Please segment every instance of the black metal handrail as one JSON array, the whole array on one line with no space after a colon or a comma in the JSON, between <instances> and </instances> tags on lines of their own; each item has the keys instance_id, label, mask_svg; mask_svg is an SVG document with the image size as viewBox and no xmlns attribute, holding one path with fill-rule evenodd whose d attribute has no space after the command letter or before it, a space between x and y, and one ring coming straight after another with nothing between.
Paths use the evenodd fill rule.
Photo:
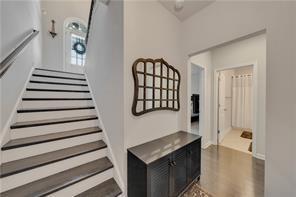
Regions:
<instances>
[{"instance_id":1,"label":"black metal handrail","mask_svg":"<svg viewBox=\"0 0 296 197\"><path fill-rule=\"evenodd\" d=\"M92 0L91 3L89 15L88 21L87 32L85 41L86 45L88 43L89 33L91 24L92 20L91 22L92 18L93 12L95 4L95 1L97 0Z\"/></svg>"},{"instance_id":2,"label":"black metal handrail","mask_svg":"<svg viewBox=\"0 0 296 197\"><path fill-rule=\"evenodd\" d=\"M6 72L16 59L17 57L25 48L31 41L34 38L38 35L39 31L33 29L18 46L2 61L1 60L0 69L0 79L4 74Z\"/></svg>"}]
</instances>

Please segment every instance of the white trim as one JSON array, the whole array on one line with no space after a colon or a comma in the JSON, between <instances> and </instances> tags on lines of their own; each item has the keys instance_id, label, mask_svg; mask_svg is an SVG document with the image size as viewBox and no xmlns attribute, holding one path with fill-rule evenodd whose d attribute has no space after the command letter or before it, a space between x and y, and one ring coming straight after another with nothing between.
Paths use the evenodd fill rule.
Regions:
<instances>
[{"instance_id":1,"label":"white trim","mask_svg":"<svg viewBox=\"0 0 296 197\"><path fill-rule=\"evenodd\" d=\"M207 68L202 65L197 65L191 62L191 58L189 58L187 66L187 130L188 132L193 133L191 129L191 92L192 94L191 85L191 81L192 77L191 76L192 66L194 66L198 67L202 69L201 73L202 79L201 78L202 83L202 87L200 99L200 105L199 124L199 135L202 136L204 136L205 132L204 133L206 126L205 128L206 123L205 110L206 90L206 70ZM207 140L203 137L202 140L202 144L206 144L205 140Z\"/></svg>"},{"instance_id":2,"label":"white trim","mask_svg":"<svg viewBox=\"0 0 296 197\"><path fill-rule=\"evenodd\" d=\"M257 60L252 61L238 64L230 67L226 65L222 66L219 67L219 69L215 69L214 72L214 111L213 136L213 140L214 144L217 144L218 135L217 130L218 106L218 100L217 96L218 92L218 72L220 71L234 69L238 68L252 65L253 73L253 113L252 117L253 121L253 126L252 130L253 134L253 141L252 145L253 153L252 152L253 157L256 157L257 153L257 128L258 100L258 64Z\"/></svg>"},{"instance_id":3,"label":"white trim","mask_svg":"<svg viewBox=\"0 0 296 197\"><path fill-rule=\"evenodd\" d=\"M101 115L100 115L98 106L97 105L95 101L95 100L91 85L89 82L88 77L86 72L85 71L85 76L87 83L88 84L90 93L93 100L93 103L95 107L96 112L98 116L99 125L102 130L104 142L106 143L108 152L107 154L108 158L112 161L114 167L114 171L117 173L114 173L114 178L117 182L119 185L121 189L123 194L125 193L125 185L121 176L119 169L119 167L116 161L117 161L113 152L110 141L106 132L106 130L102 121Z\"/></svg>"},{"instance_id":4,"label":"white trim","mask_svg":"<svg viewBox=\"0 0 296 197\"><path fill-rule=\"evenodd\" d=\"M212 141L208 141L206 142L202 145L202 149L206 149L207 148L213 144Z\"/></svg>"},{"instance_id":5,"label":"white trim","mask_svg":"<svg viewBox=\"0 0 296 197\"><path fill-rule=\"evenodd\" d=\"M34 66L33 66L30 71L22 89L14 106L9 117L9 118L6 123L3 129L3 132L1 132L0 139L1 147L10 140L10 125L15 121L17 116L16 115L17 110L20 105L22 101L22 98L26 90L26 88L28 84L33 72L35 68ZM0 160L1 162L1 157Z\"/></svg>"},{"instance_id":6,"label":"white trim","mask_svg":"<svg viewBox=\"0 0 296 197\"><path fill-rule=\"evenodd\" d=\"M253 156L258 159L265 160L265 155L258 153L257 153Z\"/></svg>"},{"instance_id":7,"label":"white trim","mask_svg":"<svg viewBox=\"0 0 296 197\"><path fill-rule=\"evenodd\" d=\"M66 25L73 21L77 21L85 25L87 29L87 24L83 19L76 17L69 17L65 19L63 23L63 38L62 36L63 42L62 40L63 44L63 71L67 71L66 66L67 62L66 64L66 28L64 27L68 26ZM81 34L80 36L82 36ZM82 70L84 70L83 68ZM84 69L84 66L83 67Z\"/></svg>"}]
</instances>

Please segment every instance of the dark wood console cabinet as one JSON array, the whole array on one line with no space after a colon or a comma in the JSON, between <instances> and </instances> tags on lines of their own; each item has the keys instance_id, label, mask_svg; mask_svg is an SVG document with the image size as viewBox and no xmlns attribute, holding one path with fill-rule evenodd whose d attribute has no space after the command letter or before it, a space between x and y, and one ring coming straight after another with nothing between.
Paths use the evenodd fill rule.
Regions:
<instances>
[{"instance_id":1,"label":"dark wood console cabinet","mask_svg":"<svg viewBox=\"0 0 296 197\"><path fill-rule=\"evenodd\" d=\"M187 186L200 176L201 160L201 136L191 134L183 131L178 132L173 134L135 147L128 149L128 197L174 197L182 193Z\"/></svg>"}]
</instances>

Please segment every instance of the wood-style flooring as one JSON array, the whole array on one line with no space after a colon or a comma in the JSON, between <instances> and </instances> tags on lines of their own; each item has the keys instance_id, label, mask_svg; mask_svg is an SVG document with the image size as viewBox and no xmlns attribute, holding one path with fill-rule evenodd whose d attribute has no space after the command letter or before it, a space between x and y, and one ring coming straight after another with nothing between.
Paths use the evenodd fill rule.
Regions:
<instances>
[{"instance_id":1,"label":"wood-style flooring","mask_svg":"<svg viewBox=\"0 0 296 197\"><path fill-rule=\"evenodd\" d=\"M225 147L221 146L216 146L212 145L206 149L202 150L202 169L200 181L199 183L203 189L211 194L215 197L264 197L264 161L252 157L252 155L248 154Z\"/></svg>"}]
</instances>

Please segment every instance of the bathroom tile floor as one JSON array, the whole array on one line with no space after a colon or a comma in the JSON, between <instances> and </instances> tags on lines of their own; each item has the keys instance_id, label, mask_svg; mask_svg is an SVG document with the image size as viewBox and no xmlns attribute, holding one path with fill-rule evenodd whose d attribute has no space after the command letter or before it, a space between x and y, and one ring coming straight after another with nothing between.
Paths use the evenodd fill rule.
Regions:
<instances>
[{"instance_id":1,"label":"bathroom tile floor","mask_svg":"<svg viewBox=\"0 0 296 197\"><path fill-rule=\"evenodd\" d=\"M252 154L252 153L248 151L249 146L252 141L251 139L242 138L241 135L243 131L238 129L232 129L232 130L228 132L222 141L219 145L223 146L240 151L248 154Z\"/></svg>"}]
</instances>

